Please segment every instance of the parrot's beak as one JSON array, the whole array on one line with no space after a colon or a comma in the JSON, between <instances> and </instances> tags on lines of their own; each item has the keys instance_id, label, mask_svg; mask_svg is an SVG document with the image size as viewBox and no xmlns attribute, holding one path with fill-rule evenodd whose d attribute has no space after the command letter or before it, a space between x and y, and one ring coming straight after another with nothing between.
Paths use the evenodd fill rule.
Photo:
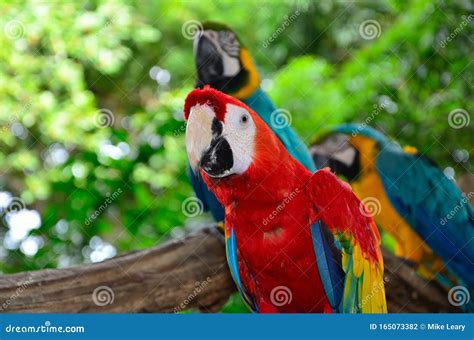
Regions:
<instances>
[{"instance_id":1,"label":"parrot's beak","mask_svg":"<svg viewBox=\"0 0 474 340\"><path fill-rule=\"evenodd\" d=\"M196 35L194 42L194 53L197 71L197 87L202 87L206 85L210 85L224 91L232 86L228 83L241 72L241 66L239 57L234 55L230 55L221 44L218 33L211 30L205 30L200 34ZM240 49L239 45L236 46L237 50Z\"/></svg>"},{"instance_id":2,"label":"parrot's beak","mask_svg":"<svg viewBox=\"0 0 474 340\"><path fill-rule=\"evenodd\" d=\"M325 167L330 167L332 172L345 177L349 181L351 181L357 177L360 171L359 156L360 158L359 152L352 146L336 152L329 152L322 146L316 145L311 148L311 153L314 161L318 169L321 169Z\"/></svg>"},{"instance_id":3,"label":"parrot's beak","mask_svg":"<svg viewBox=\"0 0 474 340\"><path fill-rule=\"evenodd\" d=\"M216 178L224 177L228 175L234 164L232 151L228 141L222 136L223 128L223 123L216 119L209 107L199 105L192 108L188 121L186 131L186 146L190 164L196 173L200 167L209 177Z\"/></svg>"},{"instance_id":4,"label":"parrot's beak","mask_svg":"<svg viewBox=\"0 0 474 340\"><path fill-rule=\"evenodd\" d=\"M230 172L233 166L233 156L231 148L227 140L221 136L213 139L210 146L201 158L200 162L200 166L208 176L215 178L221 178L227 176Z\"/></svg>"},{"instance_id":5,"label":"parrot's beak","mask_svg":"<svg viewBox=\"0 0 474 340\"><path fill-rule=\"evenodd\" d=\"M210 145L212 138L212 134L211 129L214 116L213 112L208 109L207 107L198 105L192 108L191 113L189 116L186 127L186 148L190 165L194 172L197 173L201 158L205 151Z\"/></svg>"},{"instance_id":6,"label":"parrot's beak","mask_svg":"<svg viewBox=\"0 0 474 340\"><path fill-rule=\"evenodd\" d=\"M224 74L223 57L212 40L205 30L203 33L196 36L194 43L194 48L195 58L198 76L197 86L201 87L207 84L212 84Z\"/></svg>"},{"instance_id":7,"label":"parrot's beak","mask_svg":"<svg viewBox=\"0 0 474 340\"><path fill-rule=\"evenodd\" d=\"M313 160L318 169L321 169L325 167L330 167L331 159L328 155L325 155L320 153L316 153L316 148L313 148L312 150L312 154Z\"/></svg>"}]
</instances>

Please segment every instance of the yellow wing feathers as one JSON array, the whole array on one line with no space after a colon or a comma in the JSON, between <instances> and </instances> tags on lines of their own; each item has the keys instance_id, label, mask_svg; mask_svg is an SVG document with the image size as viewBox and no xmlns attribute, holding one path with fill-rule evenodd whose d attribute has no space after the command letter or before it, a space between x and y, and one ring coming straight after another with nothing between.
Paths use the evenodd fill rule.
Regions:
<instances>
[{"instance_id":1,"label":"yellow wing feathers","mask_svg":"<svg viewBox=\"0 0 474 340\"><path fill-rule=\"evenodd\" d=\"M346 245L350 244L350 247L343 247L342 256L342 260L343 268L346 274L344 291L343 296L343 305L342 310L346 313L355 313L359 312L366 313L386 313L387 309L385 295L383 272L383 261L380 253L378 253L379 261L375 261L367 256L361 249L360 245L354 241L350 242L345 241L340 243Z\"/></svg>"}]
</instances>

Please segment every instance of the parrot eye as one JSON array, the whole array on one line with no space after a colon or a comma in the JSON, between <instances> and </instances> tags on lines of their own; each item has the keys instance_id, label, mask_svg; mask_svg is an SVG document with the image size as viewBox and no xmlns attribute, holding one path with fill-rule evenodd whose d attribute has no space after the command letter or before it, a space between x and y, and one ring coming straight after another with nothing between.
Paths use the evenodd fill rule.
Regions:
<instances>
[{"instance_id":1,"label":"parrot eye","mask_svg":"<svg viewBox=\"0 0 474 340\"><path fill-rule=\"evenodd\" d=\"M249 130L249 128L255 127L251 114L243 108L241 107L230 104L228 104L226 119L225 124L226 125L235 129L245 132ZM227 134L231 132L228 128Z\"/></svg>"},{"instance_id":2,"label":"parrot eye","mask_svg":"<svg viewBox=\"0 0 474 340\"><path fill-rule=\"evenodd\" d=\"M240 45L238 41L236 40L235 35L233 32L221 31L218 36L219 42L219 43L224 51L230 56L236 58L238 58L240 53Z\"/></svg>"}]
</instances>

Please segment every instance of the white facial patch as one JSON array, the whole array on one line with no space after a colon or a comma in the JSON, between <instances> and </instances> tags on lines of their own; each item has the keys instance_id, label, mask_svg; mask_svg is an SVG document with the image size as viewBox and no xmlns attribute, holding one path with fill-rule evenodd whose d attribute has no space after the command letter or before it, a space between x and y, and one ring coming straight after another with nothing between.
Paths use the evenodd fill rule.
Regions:
<instances>
[{"instance_id":1,"label":"white facial patch","mask_svg":"<svg viewBox=\"0 0 474 340\"><path fill-rule=\"evenodd\" d=\"M356 156L356 151L354 148L350 147L333 154L332 158L341 162L342 163L348 165L346 166L351 166Z\"/></svg>"},{"instance_id":2,"label":"white facial patch","mask_svg":"<svg viewBox=\"0 0 474 340\"><path fill-rule=\"evenodd\" d=\"M212 132L211 128L213 119L214 119L215 115L212 109L209 105L195 105L190 110L186 128L186 149L191 167L196 172L200 160L203 153L210 145L212 137Z\"/></svg>"},{"instance_id":3,"label":"white facial patch","mask_svg":"<svg viewBox=\"0 0 474 340\"><path fill-rule=\"evenodd\" d=\"M350 144L349 137L343 134L335 134L324 140L321 144L311 149L316 154L328 156L348 166L351 166L356 156L356 151L354 147Z\"/></svg>"},{"instance_id":4,"label":"white facial patch","mask_svg":"<svg viewBox=\"0 0 474 340\"><path fill-rule=\"evenodd\" d=\"M243 174L248 168L252 162L255 144L256 126L250 114L244 108L231 104L227 104L226 109L226 113L223 132L223 137L226 139L230 146L233 154L233 166L229 173L233 174Z\"/></svg>"},{"instance_id":5,"label":"white facial patch","mask_svg":"<svg viewBox=\"0 0 474 340\"><path fill-rule=\"evenodd\" d=\"M230 77L237 75L241 68L239 58L240 45L236 39L232 40L231 41L230 34L235 35L231 32L220 32L221 34L215 31L211 30L205 30L202 34L211 41L215 47L218 51L222 58L223 68L223 76Z\"/></svg>"}]
</instances>

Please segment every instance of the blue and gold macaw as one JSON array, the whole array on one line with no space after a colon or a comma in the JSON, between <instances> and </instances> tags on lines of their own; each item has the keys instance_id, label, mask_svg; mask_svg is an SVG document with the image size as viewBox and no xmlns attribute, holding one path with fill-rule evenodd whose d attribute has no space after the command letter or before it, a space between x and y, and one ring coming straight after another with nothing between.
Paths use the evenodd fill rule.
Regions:
<instances>
[{"instance_id":1,"label":"blue and gold macaw","mask_svg":"<svg viewBox=\"0 0 474 340\"><path fill-rule=\"evenodd\" d=\"M469 201L452 181L439 169L435 163L412 147L402 148L379 132L369 127L355 124L339 125L310 149L318 167L330 166L333 171L345 177L361 200L367 204L377 204L374 218L380 227L394 237L397 242L396 255L417 263L420 274L428 278L436 278L449 287L455 284L466 285L472 293L474 286L474 210Z\"/></svg>"},{"instance_id":2,"label":"blue and gold macaw","mask_svg":"<svg viewBox=\"0 0 474 340\"><path fill-rule=\"evenodd\" d=\"M272 115L277 109L260 86L260 78L249 51L244 46L235 32L225 25L213 22L203 23L203 28L194 38L194 54L197 71L197 82L196 87L203 87L207 85L226 93L242 101L258 114L273 131L284 145L290 154L311 172L315 172L316 168L309 152L306 146L289 125L281 126L273 121ZM215 220L219 222L224 220L224 210L215 197L208 189L202 180L191 171L188 166L191 183L196 195L203 203L204 209L211 212Z\"/></svg>"}]
</instances>

